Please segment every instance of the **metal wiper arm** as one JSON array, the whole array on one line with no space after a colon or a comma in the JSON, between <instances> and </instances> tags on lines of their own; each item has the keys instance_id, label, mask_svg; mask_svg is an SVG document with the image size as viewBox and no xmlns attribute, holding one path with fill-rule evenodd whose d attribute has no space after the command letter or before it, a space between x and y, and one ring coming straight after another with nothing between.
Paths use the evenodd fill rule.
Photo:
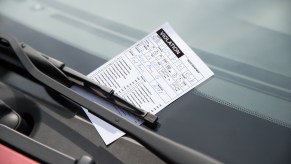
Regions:
<instances>
[{"instance_id":1,"label":"metal wiper arm","mask_svg":"<svg viewBox=\"0 0 291 164\"><path fill-rule=\"evenodd\" d=\"M48 56L34 49L30 46L25 44L26 43L21 43L21 47L23 51L27 55L34 65L47 75L56 80L60 82L68 87L70 87L74 85L78 85L82 87L87 89L87 91L94 92L94 94L100 97L126 111L132 114L145 121L149 124L153 125L157 124L158 117L144 110L137 107L115 94L113 89L106 86L100 84L90 79L84 75L67 66L62 62L58 60ZM16 58L15 59L16 61L20 61Z\"/></svg>"},{"instance_id":2,"label":"metal wiper arm","mask_svg":"<svg viewBox=\"0 0 291 164\"><path fill-rule=\"evenodd\" d=\"M57 71L52 71L56 73L50 73L50 71L44 71L47 69L44 67L51 67L51 69L60 69L57 67L63 67L61 62L57 65L52 64L50 60L47 64L36 67L30 58L27 54L26 48L30 48L26 44L20 43L15 39L9 35L0 33L0 48L2 46L10 49L9 52L13 52L16 56L25 70L27 70L34 78L53 90L64 96L74 102L88 109L90 112L122 130L126 132L162 159L167 162L174 163L219 163L218 161L199 152L177 143L159 135L147 129L133 124L116 114L107 109L103 106L95 103L81 96L73 91L69 88L72 84L72 82L69 78L65 78L60 74L64 73L61 71L57 73Z\"/></svg>"}]
</instances>

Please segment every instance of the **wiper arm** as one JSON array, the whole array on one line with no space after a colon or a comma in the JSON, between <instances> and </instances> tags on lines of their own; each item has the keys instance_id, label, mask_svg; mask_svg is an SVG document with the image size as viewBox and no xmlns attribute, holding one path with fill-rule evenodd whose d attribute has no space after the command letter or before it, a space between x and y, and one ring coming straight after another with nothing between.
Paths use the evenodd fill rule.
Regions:
<instances>
[{"instance_id":1,"label":"wiper arm","mask_svg":"<svg viewBox=\"0 0 291 164\"><path fill-rule=\"evenodd\" d=\"M219 162L199 152L194 150L172 141L153 132L149 130L139 126L133 124L127 120L112 112L99 104L92 102L76 93L69 88L69 87L77 82L70 80L76 72L64 68L64 64L54 59L50 60L45 64L37 66L32 62L34 58L30 58L25 50L25 47L28 48L27 45L20 43L15 39L8 35L0 33L0 49L4 47L5 51L9 54L4 57L0 55L0 59L19 65L19 63L14 61L11 57L11 53L15 54L20 63L34 78L42 83L46 86L66 97L72 101L86 108L95 115L100 117L109 123L130 134L130 135L149 149L162 159L170 163L219 163ZM81 81L84 85L88 85L94 89L94 87L85 81ZM51 70L47 70L46 66L52 69ZM62 68L66 73L58 69ZM56 64L49 64L54 62ZM70 71L71 75L68 75ZM40 58L35 60L42 59ZM100 91L99 89L96 90Z\"/></svg>"},{"instance_id":2,"label":"wiper arm","mask_svg":"<svg viewBox=\"0 0 291 164\"><path fill-rule=\"evenodd\" d=\"M90 79L84 75L67 66L62 62L58 60L48 56L34 49L30 46L24 43L20 43L22 51L26 53L29 58L40 70L68 87L70 87L74 85L78 85L84 87L88 90L92 92L96 95L123 109L145 121L150 124L154 125L157 123L158 117L144 110L137 107L115 94L114 95L114 90L106 86L97 83ZM22 66L20 63L16 66ZM2 45L4 42L6 41L2 40ZM1 55L0 58L4 58ZM17 61L17 59L13 59Z\"/></svg>"},{"instance_id":3,"label":"wiper arm","mask_svg":"<svg viewBox=\"0 0 291 164\"><path fill-rule=\"evenodd\" d=\"M144 110L137 107L115 94L113 89L108 87L104 85L99 84L96 82L90 79L84 75L67 66L62 62L58 60L39 52L28 45L21 43L22 50L26 53L33 63L37 63L38 66L45 67L44 71L50 74L50 76L56 78L57 80L62 82L69 87L76 85L83 87L92 92L96 95L102 98L134 115L152 125L154 125L157 123L158 117Z\"/></svg>"}]
</instances>

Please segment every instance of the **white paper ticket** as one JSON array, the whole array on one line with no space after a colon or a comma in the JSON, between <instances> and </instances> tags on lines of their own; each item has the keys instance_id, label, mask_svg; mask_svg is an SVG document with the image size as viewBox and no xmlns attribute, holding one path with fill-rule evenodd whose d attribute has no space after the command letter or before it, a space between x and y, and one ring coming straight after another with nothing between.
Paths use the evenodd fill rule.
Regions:
<instances>
[{"instance_id":1,"label":"white paper ticket","mask_svg":"<svg viewBox=\"0 0 291 164\"><path fill-rule=\"evenodd\" d=\"M178 35L174 31L168 23L166 23L132 46L106 63L89 74L88 77L99 83L107 86L115 90L115 93L136 106L153 114L157 113L184 94L213 75L213 73L206 65ZM100 119L85 110L85 111L106 144L109 144L125 134L124 133ZM112 105L109 105L110 109L125 118L136 124L140 124L143 122L127 112ZM99 102L96 98L93 100Z\"/></svg>"}]
</instances>

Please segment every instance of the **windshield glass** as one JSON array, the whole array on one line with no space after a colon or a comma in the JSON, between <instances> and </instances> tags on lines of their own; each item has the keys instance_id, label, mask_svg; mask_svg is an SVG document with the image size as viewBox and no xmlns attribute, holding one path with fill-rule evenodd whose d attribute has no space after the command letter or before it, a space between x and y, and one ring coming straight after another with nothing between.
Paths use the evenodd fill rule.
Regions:
<instances>
[{"instance_id":1,"label":"windshield glass","mask_svg":"<svg viewBox=\"0 0 291 164\"><path fill-rule=\"evenodd\" d=\"M240 1L236 0L206 1L191 0L175 1L164 0L160 1L115 1L109 0L105 1L71 0L0 0L0 14L13 20L56 39L107 60L117 55L156 28L167 21L181 37L215 73L214 77L191 91L194 94L206 95L215 101L226 104L233 104L237 109L287 127L291 128L291 29L291 1L287 0L254 0Z\"/></svg>"}]
</instances>

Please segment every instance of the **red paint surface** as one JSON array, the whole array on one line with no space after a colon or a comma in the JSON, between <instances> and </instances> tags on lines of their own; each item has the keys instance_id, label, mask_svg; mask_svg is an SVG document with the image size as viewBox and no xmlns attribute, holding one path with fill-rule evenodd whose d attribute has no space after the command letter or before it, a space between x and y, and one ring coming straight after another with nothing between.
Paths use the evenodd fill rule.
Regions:
<instances>
[{"instance_id":1,"label":"red paint surface","mask_svg":"<svg viewBox=\"0 0 291 164\"><path fill-rule=\"evenodd\" d=\"M24 155L17 152L1 144L0 145L0 164L37 164L39 163L29 158Z\"/></svg>"}]
</instances>

